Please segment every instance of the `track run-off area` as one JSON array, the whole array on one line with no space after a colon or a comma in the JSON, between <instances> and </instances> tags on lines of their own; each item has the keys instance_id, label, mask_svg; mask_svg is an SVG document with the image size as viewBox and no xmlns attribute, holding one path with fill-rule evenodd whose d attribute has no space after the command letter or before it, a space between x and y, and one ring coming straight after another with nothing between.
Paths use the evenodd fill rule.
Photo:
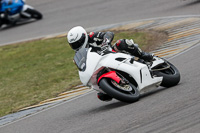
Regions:
<instances>
[{"instance_id":1,"label":"track run-off area","mask_svg":"<svg viewBox=\"0 0 200 133\"><path fill-rule=\"evenodd\" d=\"M181 76L180 84L174 87L168 88L158 88L156 91L142 95L141 99L137 102L130 104L123 103L116 100L109 102L101 102L96 97L96 93L88 88L80 89L76 92L70 93L63 93L57 98L44 101L37 105L25 109L17 113L0 118L0 133L67 133L85 133L92 132L96 133L101 132L110 133L114 133L118 132L123 133L154 133L163 132L170 133L175 132L186 133L190 132L197 133L200 131L200 89L199 85L200 77L200 57L200 29L200 16L197 16L200 12L199 8L200 4L200 0L186 0L172 1L156 0L150 2L146 0L104 1L98 1L87 0L79 4L76 1L60 0L56 2L52 0L29 0L28 3L44 13L44 20L1 30L0 31L0 43L2 45L20 41L38 38L47 38L57 36L65 36L69 28L76 25L82 25L89 30L117 29L140 29L164 31L169 35L168 39L163 45L152 52L159 56L166 58L176 66L180 70ZM172 16L180 16L178 17L170 17Z\"/></svg>"}]
</instances>

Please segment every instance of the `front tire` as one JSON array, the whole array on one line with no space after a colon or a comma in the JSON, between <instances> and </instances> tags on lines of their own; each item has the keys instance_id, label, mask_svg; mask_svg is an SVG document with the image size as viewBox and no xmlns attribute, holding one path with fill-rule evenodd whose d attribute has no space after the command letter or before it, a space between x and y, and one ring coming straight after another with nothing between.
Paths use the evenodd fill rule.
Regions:
<instances>
[{"instance_id":1,"label":"front tire","mask_svg":"<svg viewBox=\"0 0 200 133\"><path fill-rule=\"evenodd\" d=\"M112 97L123 102L131 103L139 100L139 95L140 97L138 89L132 84L130 83L128 84L132 87L132 91L130 92L124 91L119 89L113 85L111 81L112 81L112 79L104 78L99 82L99 84L100 88L107 94Z\"/></svg>"}]
</instances>

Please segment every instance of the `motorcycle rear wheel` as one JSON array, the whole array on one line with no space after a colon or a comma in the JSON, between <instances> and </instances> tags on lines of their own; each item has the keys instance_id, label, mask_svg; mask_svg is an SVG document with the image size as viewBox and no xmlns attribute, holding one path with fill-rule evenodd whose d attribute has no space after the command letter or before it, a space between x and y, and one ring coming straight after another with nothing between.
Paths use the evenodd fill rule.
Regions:
<instances>
[{"instance_id":1,"label":"motorcycle rear wheel","mask_svg":"<svg viewBox=\"0 0 200 133\"><path fill-rule=\"evenodd\" d=\"M38 20L43 18L43 15L38 11L34 9L27 9L26 12L32 16L30 17Z\"/></svg>"},{"instance_id":2,"label":"motorcycle rear wheel","mask_svg":"<svg viewBox=\"0 0 200 133\"><path fill-rule=\"evenodd\" d=\"M171 66L167 69L162 70L158 71L154 71L153 74L157 76L163 77L163 82L162 80L161 86L166 87L171 87L177 85L180 81L180 73L178 69L171 63L165 60L165 63L163 65L167 64ZM162 64L160 67L162 68ZM164 65L163 68L165 67Z\"/></svg>"},{"instance_id":3,"label":"motorcycle rear wheel","mask_svg":"<svg viewBox=\"0 0 200 133\"><path fill-rule=\"evenodd\" d=\"M132 86L132 90L131 92L122 90L117 87L113 85L112 80L112 79L107 78L103 78L99 83L100 88L107 94L112 97L123 102L131 103L139 100L139 97L140 95L138 90L137 87L130 83L129 84L131 88Z\"/></svg>"}]
</instances>

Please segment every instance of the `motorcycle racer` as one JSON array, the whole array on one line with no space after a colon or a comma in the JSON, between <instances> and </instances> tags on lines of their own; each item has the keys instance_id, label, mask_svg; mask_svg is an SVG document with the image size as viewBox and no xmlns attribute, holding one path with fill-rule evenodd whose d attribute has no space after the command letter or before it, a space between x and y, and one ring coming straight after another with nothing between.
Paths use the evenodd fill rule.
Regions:
<instances>
[{"instance_id":1,"label":"motorcycle racer","mask_svg":"<svg viewBox=\"0 0 200 133\"><path fill-rule=\"evenodd\" d=\"M90 32L88 35L84 28L80 26L77 26L73 28L68 32L67 39L69 44L73 50L77 51L81 48L92 47L92 51L96 52L101 55L105 54L105 52L119 52L128 53L139 58L144 60L148 62L152 60L153 59L153 55L149 53L145 52L144 52L138 47L139 46L132 41L134 40L122 39L118 40L112 47L111 44L111 43L114 37L114 33L112 32ZM112 99L111 97L107 95L102 93L98 93L97 95L100 100L104 101L108 101Z\"/></svg>"},{"instance_id":2,"label":"motorcycle racer","mask_svg":"<svg viewBox=\"0 0 200 133\"><path fill-rule=\"evenodd\" d=\"M23 3L19 3L18 1L18 3L12 0L0 0L0 4L1 2L0 6L1 4L0 12L4 12L8 11L9 13L9 15L13 15L17 13L16 12L20 11L22 9L23 5Z\"/></svg>"},{"instance_id":3,"label":"motorcycle racer","mask_svg":"<svg viewBox=\"0 0 200 133\"><path fill-rule=\"evenodd\" d=\"M12 21L9 16L11 16L17 14L23 7L23 3L19 3L18 1L18 3L12 0L0 0L0 27L3 22L7 22L8 24L9 20L11 23ZM13 23L15 23L14 21Z\"/></svg>"},{"instance_id":4,"label":"motorcycle racer","mask_svg":"<svg viewBox=\"0 0 200 133\"><path fill-rule=\"evenodd\" d=\"M68 38L68 42L72 49L73 49L76 51L80 49L82 47L92 47L94 51L98 52L106 49L104 48L110 46L111 46L112 50L112 51L119 52L128 53L130 54L146 61L150 61L153 59L153 55L149 53L145 52L144 52L138 47L139 46L132 41L134 40L122 39L118 40L112 47L111 44L111 43L114 37L114 33L112 32L90 32L88 35L84 28L80 26L79 26L72 28L68 33L67 40Z\"/></svg>"}]
</instances>

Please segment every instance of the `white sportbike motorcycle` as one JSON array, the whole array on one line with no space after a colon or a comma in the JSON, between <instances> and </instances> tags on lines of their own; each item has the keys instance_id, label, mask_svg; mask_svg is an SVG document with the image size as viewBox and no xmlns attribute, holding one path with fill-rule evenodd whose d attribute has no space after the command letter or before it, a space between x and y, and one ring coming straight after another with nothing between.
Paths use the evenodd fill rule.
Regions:
<instances>
[{"instance_id":1,"label":"white sportbike motorcycle","mask_svg":"<svg viewBox=\"0 0 200 133\"><path fill-rule=\"evenodd\" d=\"M99 92L109 95L111 97L121 101L130 103L138 100L141 94L156 87L161 86L166 87L170 87L178 84L180 80L180 74L176 67L172 64L166 60L158 57L154 56L154 60L150 63L147 63L134 60L133 56L128 54L111 52L109 51L105 51L101 53L94 52L91 48L82 48L78 51L77 51L74 57L74 61L79 69L79 73L80 79L84 86L88 86Z\"/></svg>"}]
</instances>

